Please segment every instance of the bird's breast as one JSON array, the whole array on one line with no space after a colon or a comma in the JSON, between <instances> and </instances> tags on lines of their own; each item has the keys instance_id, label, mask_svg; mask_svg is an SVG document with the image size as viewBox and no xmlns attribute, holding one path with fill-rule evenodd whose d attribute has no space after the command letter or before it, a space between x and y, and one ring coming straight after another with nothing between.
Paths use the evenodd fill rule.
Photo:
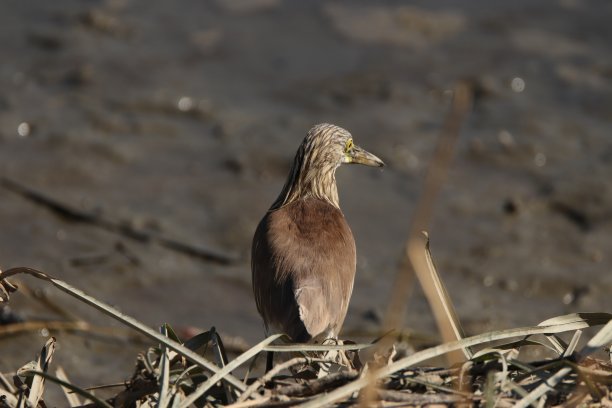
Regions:
<instances>
[{"instance_id":1,"label":"bird's breast","mask_svg":"<svg viewBox=\"0 0 612 408\"><path fill-rule=\"evenodd\" d=\"M337 333L345 316L352 290L356 266L355 244L352 233L341 211L325 201L311 198L294 202L266 214L256 231L253 244L253 286L258 308L266 323L278 327L295 338L309 338L329 329Z\"/></svg>"},{"instance_id":2,"label":"bird's breast","mask_svg":"<svg viewBox=\"0 0 612 408\"><path fill-rule=\"evenodd\" d=\"M324 201L316 199L306 199L294 202L270 214L269 237L277 259L288 259L292 265L285 265L296 272L305 268L325 268L334 270L355 268L355 245L352 233L341 211L332 205Z\"/></svg>"}]
</instances>

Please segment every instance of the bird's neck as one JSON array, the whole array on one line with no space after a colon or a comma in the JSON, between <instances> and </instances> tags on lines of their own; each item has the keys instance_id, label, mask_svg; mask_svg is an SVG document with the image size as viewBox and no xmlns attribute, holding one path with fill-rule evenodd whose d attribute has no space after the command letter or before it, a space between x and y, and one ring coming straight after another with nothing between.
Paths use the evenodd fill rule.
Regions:
<instances>
[{"instance_id":1,"label":"bird's neck","mask_svg":"<svg viewBox=\"0 0 612 408\"><path fill-rule=\"evenodd\" d=\"M336 183L335 174L336 167L325 166L313 168L312 163L307 169L302 161L296 160L281 193L270 209L272 210L277 209L301 199L312 198L323 200L328 202L339 209L339 201Z\"/></svg>"}]
</instances>

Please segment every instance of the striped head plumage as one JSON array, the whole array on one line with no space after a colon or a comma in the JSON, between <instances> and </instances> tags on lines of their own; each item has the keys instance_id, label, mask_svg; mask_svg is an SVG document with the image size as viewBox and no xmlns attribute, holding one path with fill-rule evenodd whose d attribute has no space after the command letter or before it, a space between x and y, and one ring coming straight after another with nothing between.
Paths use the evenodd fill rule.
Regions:
<instances>
[{"instance_id":1,"label":"striped head plumage","mask_svg":"<svg viewBox=\"0 0 612 408\"><path fill-rule=\"evenodd\" d=\"M324 123L311 128L302 142L296 154L290 173L281 193L270 209L277 209L296 200L311 197L322 199L339 208L339 203L334 171L342 164L360 164L381 167L385 164L377 157L354 144L352 136L347 130L335 125Z\"/></svg>"}]
</instances>

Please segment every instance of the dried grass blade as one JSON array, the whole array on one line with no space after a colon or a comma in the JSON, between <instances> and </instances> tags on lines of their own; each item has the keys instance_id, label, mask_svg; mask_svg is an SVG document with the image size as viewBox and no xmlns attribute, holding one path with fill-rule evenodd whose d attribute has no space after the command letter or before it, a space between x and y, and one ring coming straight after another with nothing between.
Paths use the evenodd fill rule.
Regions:
<instances>
[{"instance_id":1,"label":"dried grass blade","mask_svg":"<svg viewBox=\"0 0 612 408\"><path fill-rule=\"evenodd\" d=\"M226 366L219 370L205 382L198 386L198 387L181 405L182 408L187 408L198 399L215 384L238 367L260 352L263 351L266 346L272 342L284 336L283 334L277 334L269 337L242 354L232 361ZM241 383L243 386L242 393L247 388Z\"/></svg>"},{"instance_id":2,"label":"dried grass blade","mask_svg":"<svg viewBox=\"0 0 612 408\"><path fill-rule=\"evenodd\" d=\"M169 404L171 397L169 390L170 357L169 357L167 348L164 344L160 344L161 353L160 358L160 371L159 384L160 382L159 398L157 404L157 408L166 408ZM163 325L160 329L161 335L168 336L169 331L167 325Z\"/></svg>"},{"instance_id":3,"label":"dried grass blade","mask_svg":"<svg viewBox=\"0 0 612 408\"><path fill-rule=\"evenodd\" d=\"M554 389L555 386L568 374L572 371L572 367L565 367L560 369L557 373L550 377L537 387L525 397L518 401L514 408L525 408L530 405L534 405L535 402L546 393Z\"/></svg>"},{"instance_id":4,"label":"dried grass blade","mask_svg":"<svg viewBox=\"0 0 612 408\"><path fill-rule=\"evenodd\" d=\"M163 323L162 327L165 333L165 337L167 337L179 343L183 344L180 338L176 333L172 327L167 323Z\"/></svg>"},{"instance_id":5,"label":"dried grass blade","mask_svg":"<svg viewBox=\"0 0 612 408\"><path fill-rule=\"evenodd\" d=\"M10 298L10 294L14 292L18 289L16 285L13 284L7 280L1 280L0 283L0 303L8 302ZM0 268L0 273L2 272Z\"/></svg>"},{"instance_id":6,"label":"dried grass blade","mask_svg":"<svg viewBox=\"0 0 612 408\"><path fill-rule=\"evenodd\" d=\"M582 333L582 330L576 330L568 346L564 352L562 357L567 357L571 356L574 352L577 346Z\"/></svg>"},{"instance_id":7,"label":"dried grass blade","mask_svg":"<svg viewBox=\"0 0 612 408\"><path fill-rule=\"evenodd\" d=\"M554 317L546 320L538 324L538 326L555 326L565 324L570 325L576 323L580 323L586 321L592 322L592 325L603 325L607 323L612 319L612 314L603 312L582 312L578 313L573 313L565 315Z\"/></svg>"},{"instance_id":8,"label":"dried grass blade","mask_svg":"<svg viewBox=\"0 0 612 408\"><path fill-rule=\"evenodd\" d=\"M604 347L612 343L612 318L606 325L590 340L580 353L581 360L587 356Z\"/></svg>"},{"instance_id":9,"label":"dried grass blade","mask_svg":"<svg viewBox=\"0 0 612 408\"><path fill-rule=\"evenodd\" d=\"M255 356L249 365L244 375L243 383L245 383L246 384L250 376L250 374L254 369L259 358L260 354L259 354Z\"/></svg>"},{"instance_id":10,"label":"dried grass blade","mask_svg":"<svg viewBox=\"0 0 612 408\"><path fill-rule=\"evenodd\" d=\"M175 393L171 402L173 403L169 406L172 408L179 408L181 403L182 403L183 395L182 393Z\"/></svg>"},{"instance_id":11,"label":"dried grass blade","mask_svg":"<svg viewBox=\"0 0 612 408\"><path fill-rule=\"evenodd\" d=\"M519 401L515 406L519 408L524 408L540 398L543 395L554 388L562 379L572 371L572 366L563 368L535 389L526 397ZM602 348L606 345L612 342L612 320L609 320L607 324L590 340L580 353L579 358L579 362L589 355Z\"/></svg>"},{"instance_id":12,"label":"dried grass blade","mask_svg":"<svg viewBox=\"0 0 612 408\"><path fill-rule=\"evenodd\" d=\"M15 389L11 383L6 378L1 372L0 374L0 383L5 390L12 394L14 394L16 390Z\"/></svg>"},{"instance_id":13,"label":"dried grass blade","mask_svg":"<svg viewBox=\"0 0 612 408\"><path fill-rule=\"evenodd\" d=\"M52 336L42 348L41 353L36 363L35 371L47 372L55 350L56 339ZM45 378L41 376L33 376L31 383L28 398L28 402L31 406L36 407L44 392L44 388Z\"/></svg>"},{"instance_id":14,"label":"dried grass blade","mask_svg":"<svg viewBox=\"0 0 612 408\"><path fill-rule=\"evenodd\" d=\"M71 392L70 393L70 389L60 384L60 386L65 396L68 401L70 407L77 407L81 405L81 403L77 395ZM56 377L62 381L69 382L66 374L64 369L61 366L56 369Z\"/></svg>"},{"instance_id":15,"label":"dried grass blade","mask_svg":"<svg viewBox=\"0 0 612 408\"><path fill-rule=\"evenodd\" d=\"M28 321L24 322L18 322L0 326L0 337L12 336L19 333L37 331L44 329L51 331L61 331L78 332L93 333L116 338L120 338L122 336L126 337L128 336L118 332L118 328L112 327L95 326L83 321ZM134 340L140 340L140 338L134 338Z\"/></svg>"},{"instance_id":16,"label":"dried grass blade","mask_svg":"<svg viewBox=\"0 0 612 408\"><path fill-rule=\"evenodd\" d=\"M524 339L515 341L495 346L494 348L500 350L505 350L516 349L520 351L520 348L526 346L540 346L545 348L553 352L557 353L557 349L543 342L526 338Z\"/></svg>"},{"instance_id":17,"label":"dried grass blade","mask_svg":"<svg viewBox=\"0 0 612 408\"><path fill-rule=\"evenodd\" d=\"M0 396L2 403L11 408L16 407L20 404L20 401L14 394L10 393L6 393L2 392L4 393L0 393Z\"/></svg>"},{"instance_id":18,"label":"dried grass blade","mask_svg":"<svg viewBox=\"0 0 612 408\"><path fill-rule=\"evenodd\" d=\"M432 280L439 299L440 305L444 312L445 313L447 330L451 330L456 340L460 340L465 337L465 333L456 312L454 305L446 288L438 273L433 260L430 249L430 243L428 234L424 232L426 241L424 250L426 266L431 279ZM472 358L473 354L472 350L468 347L462 349L463 352L466 359Z\"/></svg>"},{"instance_id":19,"label":"dried grass blade","mask_svg":"<svg viewBox=\"0 0 612 408\"><path fill-rule=\"evenodd\" d=\"M516 359L509 359L510 364L515 367L516 367L526 373L532 373L536 371L536 368L529 364L524 362L522 362Z\"/></svg>"},{"instance_id":20,"label":"dried grass blade","mask_svg":"<svg viewBox=\"0 0 612 408\"><path fill-rule=\"evenodd\" d=\"M434 315L439 330L444 341L460 340L449 326L449 318L441 304L441 300L436 291L427 267L423 265L423 259L421 246L418 242L422 232L429 229L430 224L436 199L448 172L462 125L470 110L472 103L472 89L466 82L458 82L453 88L453 97L450 108L445 118L432 159L429 164L418 202L413 214L403 257L395 279L394 289L391 294L384 320L383 327L387 329L402 327L408 295L413 285L413 279L416 274ZM387 349L391 345L386 341L381 343L380 349ZM461 355L453 356L453 359L461 360Z\"/></svg>"},{"instance_id":21,"label":"dried grass blade","mask_svg":"<svg viewBox=\"0 0 612 408\"><path fill-rule=\"evenodd\" d=\"M429 388L449 393L454 394L468 398L474 397L472 393L463 391L458 389L448 387L441 385L436 384L428 381L422 380L418 378L404 377L403 379L404 381L422 385Z\"/></svg>"},{"instance_id":22,"label":"dried grass blade","mask_svg":"<svg viewBox=\"0 0 612 408\"><path fill-rule=\"evenodd\" d=\"M16 267L0 273L0 282L6 278L20 273L24 273L49 282L61 290L117 320L157 342L163 343L170 349L175 351L194 363L201 366L207 370L215 373L219 372L219 368L213 363L177 342L167 338L135 319L122 313L108 305L90 296L66 283L38 270L24 267ZM229 374L222 377L227 382L240 391L244 391L247 387L233 375Z\"/></svg>"},{"instance_id":23,"label":"dried grass blade","mask_svg":"<svg viewBox=\"0 0 612 408\"><path fill-rule=\"evenodd\" d=\"M606 315L609 322L612 318L612 314L600 313L594 314L581 314L582 318L576 314L568 315L548 320L561 322L557 324L519 328L490 332L466 338L460 341L450 342L415 353L379 370L374 374L368 377L362 377L331 392L306 402L301 406L312 408L330 404L348 396L367 385L372 377L376 380L419 363L455 350L489 342L513 337L526 336L537 334L565 332L584 328L602 323Z\"/></svg>"},{"instance_id":24,"label":"dried grass blade","mask_svg":"<svg viewBox=\"0 0 612 408\"><path fill-rule=\"evenodd\" d=\"M545 395L540 398L536 407L537 408L544 408L546 403L547 397L546 395Z\"/></svg>"},{"instance_id":25,"label":"dried grass blade","mask_svg":"<svg viewBox=\"0 0 612 408\"><path fill-rule=\"evenodd\" d=\"M228 362L227 354L221 338L214 327L211 328L212 336L212 346L218 361L220 367L224 367ZM223 382L223 386L226 397L227 403L230 404L234 402L234 397L230 388Z\"/></svg>"},{"instance_id":26,"label":"dried grass blade","mask_svg":"<svg viewBox=\"0 0 612 408\"><path fill-rule=\"evenodd\" d=\"M507 386L520 396L524 397L528 395L528 393L523 387L516 383L512 381L508 381Z\"/></svg>"},{"instance_id":27,"label":"dried grass blade","mask_svg":"<svg viewBox=\"0 0 612 408\"><path fill-rule=\"evenodd\" d=\"M213 342L213 347L216 353L217 357L221 363L220 365L223 366L227 364L229 360L228 361L227 353L220 335L215 330L212 338Z\"/></svg>"},{"instance_id":28,"label":"dried grass blade","mask_svg":"<svg viewBox=\"0 0 612 408\"><path fill-rule=\"evenodd\" d=\"M27 405L27 397L25 396L25 392L23 389L19 391L19 397L16 404L15 405L16 408L25 408Z\"/></svg>"},{"instance_id":29,"label":"dried grass blade","mask_svg":"<svg viewBox=\"0 0 612 408\"><path fill-rule=\"evenodd\" d=\"M92 401L98 406L106 408L112 408L112 406L105 401L97 397L93 394L64 380L62 380L57 377L41 371L28 371L24 374L40 376L63 387L65 387L78 394Z\"/></svg>"},{"instance_id":30,"label":"dried grass blade","mask_svg":"<svg viewBox=\"0 0 612 408\"><path fill-rule=\"evenodd\" d=\"M341 350L344 351L353 351L365 349L374 346L374 344L350 344L336 345L298 344L290 344L288 345L269 345L264 347L262 351L285 352L305 352L320 351L324 352Z\"/></svg>"},{"instance_id":31,"label":"dried grass blade","mask_svg":"<svg viewBox=\"0 0 612 408\"><path fill-rule=\"evenodd\" d=\"M555 335L546 335L547 340L550 342L554 350L559 356L563 355L564 351L567 349L567 345L562 339Z\"/></svg>"},{"instance_id":32,"label":"dried grass blade","mask_svg":"<svg viewBox=\"0 0 612 408\"><path fill-rule=\"evenodd\" d=\"M483 394L486 408L493 408L497 405L495 389L496 391L495 371L492 370L487 373Z\"/></svg>"},{"instance_id":33,"label":"dried grass blade","mask_svg":"<svg viewBox=\"0 0 612 408\"><path fill-rule=\"evenodd\" d=\"M210 342L212 338L212 331L208 331L197 334L184 342L184 346L194 351L198 350L202 347Z\"/></svg>"},{"instance_id":34,"label":"dried grass blade","mask_svg":"<svg viewBox=\"0 0 612 408\"><path fill-rule=\"evenodd\" d=\"M11 394L0 394L0 396L2 399L3 407L10 408L17 408L24 407L24 403L21 402L26 400L24 396L23 399L19 399L13 395Z\"/></svg>"},{"instance_id":35,"label":"dried grass blade","mask_svg":"<svg viewBox=\"0 0 612 408\"><path fill-rule=\"evenodd\" d=\"M262 398L253 399L246 401L241 402L237 402L225 408L247 408L256 406L260 406L265 407L270 401L271 397L260 397Z\"/></svg>"},{"instance_id":36,"label":"dried grass blade","mask_svg":"<svg viewBox=\"0 0 612 408\"><path fill-rule=\"evenodd\" d=\"M240 397L237 402L240 403L251 397L252 394L261 386L263 386L275 376L284 370L299 364L309 364L313 362L324 362L324 359L314 359L306 357L296 357L283 363L277 365L265 374L265 375L254 381Z\"/></svg>"}]
</instances>

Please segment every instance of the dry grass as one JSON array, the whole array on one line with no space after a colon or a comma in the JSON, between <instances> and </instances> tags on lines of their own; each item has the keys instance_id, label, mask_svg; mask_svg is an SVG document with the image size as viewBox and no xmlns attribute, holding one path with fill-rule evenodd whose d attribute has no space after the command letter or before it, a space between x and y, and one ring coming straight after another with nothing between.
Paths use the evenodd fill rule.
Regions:
<instances>
[{"instance_id":1,"label":"dry grass","mask_svg":"<svg viewBox=\"0 0 612 408\"><path fill-rule=\"evenodd\" d=\"M612 341L612 313L574 314L552 318L535 326L490 332L446 343L400 358L395 357L394 349L379 352L374 361L362 365L358 352L374 344L287 344L283 335L273 335L230 361L220 335L213 329L182 342L167 324L156 331L61 281L39 271L28 268L16 268L0 273L1 298L4 302L15 289L5 278L18 274L28 274L49 282L58 288L105 313L158 344L136 357L136 369L132 375L119 374L120 379L129 378L113 398L103 400L96 398L95 391L73 386L61 368L51 369L55 345L54 337L48 340L37 359L18 369L11 383L5 376L0 377L0 406L15 407L44 407L44 391L50 382L62 387L69 406L139 406L178 407L231 406L235 407L303 405L309 407L337 405L359 405L361 392L370 384L375 398L367 403L379 406L416 406L430 404L470 404L480 406L530 406L577 405L608 406L612 403L612 361L590 357L595 352L610 348ZM260 355L269 351L283 354L286 358L265 375L252 375L250 367L243 381L231 373L246 369ZM478 349L468 361L448 367L425 367L424 362L465 348ZM528 363L519 357L524 347L538 347L555 354L553 358ZM583 329L601 325L605 326L578 351L577 344ZM568 345L556 334L575 333ZM215 357L216 363L203 357L207 351ZM498 344L505 339L513 339L510 343Z\"/></svg>"}]
</instances>

